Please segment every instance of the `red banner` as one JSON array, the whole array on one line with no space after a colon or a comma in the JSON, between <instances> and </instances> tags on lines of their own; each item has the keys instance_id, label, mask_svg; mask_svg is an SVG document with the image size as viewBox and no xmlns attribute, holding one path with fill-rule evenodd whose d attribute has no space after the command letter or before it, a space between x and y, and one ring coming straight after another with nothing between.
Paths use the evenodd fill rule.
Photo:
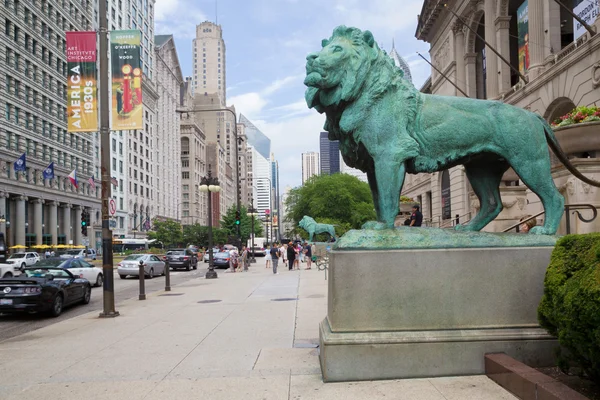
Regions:
<instances>
[{"instance_id":1,"label":"red banner","mask_svg":"<svg viewBox=\"0 0 600 400\"><path fill-rule=\"evenodd\" d=\"M68 68L67 111L69 132L93 132L98 130L97 74L96 61L97 57L96 32L66 32L66 52Z\"/></svg>"}]
</instances>

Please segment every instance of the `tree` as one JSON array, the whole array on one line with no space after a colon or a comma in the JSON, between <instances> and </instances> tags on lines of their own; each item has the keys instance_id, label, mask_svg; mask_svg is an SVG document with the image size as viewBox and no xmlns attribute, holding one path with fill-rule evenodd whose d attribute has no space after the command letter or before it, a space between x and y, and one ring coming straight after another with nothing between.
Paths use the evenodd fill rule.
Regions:
<instances>
[{"instance_id":1,"label":"tree","mask_svg":"<svg viewBox=\"0 0 600 400\"><path fill-rule=\"evenodd\" d=\"M191 225L185 225L183 228L183 241L188 245L194 245L207 248L208 246L208 234L209 228L196 223ZM228 233L226 229L212 227L213 235L213 245L223 244L227 244Z\"/></svg>"},{"instance_id":2,"label":"tree","mask_svg":"<svg viewBox=\"0 0 600 400\"><path fill-rule=\"evenodd\" d=\"M251 236L252 226L252 218L254 218L254 227L255 237L260 237L263 233L263 227L261 221L255 216L251 217L247 215L248 211L245 206L240 206L240 233L242 244L246 243ZM237 236L237 226L235 223L236 219L237 207L233 206L227 210L226 214L222 216L221 226L227 233L230 236Z\"/></svg>"},{"instance_id":3,"label":"tree","mask_svg":"<svg viewBox=\"0 0 600 400\"><path fill-rule=\"evenodd\" d=\"M308 180L303 186L292 189L286 200L286 207L289 211L287 216L288 222L292 222L296 227L292 233L298 234L302 237L309 237L304 230L297 227L300 220L306 215L310 216L320 223L328 223L336 226L336 233L340 236L350 229L360 229L365 222L376 219L371 192L368 184L351 175L345 174L325 175L315 176Z\"/></svg>"},{"instance_id":4,"label":"tree","mask_svg":"<svg viewBox=\"0 0 600 400\"><path fill-rule=\"evenodd\" d=\"M159 242L163 243L164 247L172 247L181 244L183 238L181 225L177 222L172 220L161 221L159 220L153 220L153 230L147 233L150 240L155 239Z\"/></svg>"}]
</instances>

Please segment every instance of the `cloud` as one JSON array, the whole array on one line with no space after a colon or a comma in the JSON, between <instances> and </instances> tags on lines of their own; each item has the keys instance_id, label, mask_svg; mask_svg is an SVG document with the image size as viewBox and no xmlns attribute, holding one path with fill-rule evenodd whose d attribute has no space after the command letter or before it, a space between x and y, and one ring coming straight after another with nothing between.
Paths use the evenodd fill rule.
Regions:
<instances>
[{"instance_id":1,"label":"cloud","mask_svg":"<svg viewBox=\"0 0 600 400\"><path fill-rule=\"evenodd\" d=\"M172 34L177 37L186 39L195 38L196 30L196 25L207 19L206 15L197 5L193 0L157 0L155 4L155 32L158 34Z\"/></svg>"},{"instance_id":2,"label":"cloud","mask_svg":"<svg viewBox=\"0 0 600 400\"><path fill-rule=\"evenodd\" d=\"M263 96L268 96L273 94L279 91L289 85L293 83L297 83L299 80L301 83L305 76L301 75L296 75L292 76L288 76L282 79L275 80L262 91Z\"/></svg>"},{"instance_id":3,"label":"cloud","mask_svg":"<svg viewBox=\"0 0 600 400\"><path fill-rule=\"evenodd\" d=\"M403 0L400 5L398 0L372 0L367 3L361 0L336 0L335 10L338 18L342 19L345 25L358 27L362 29L368 29L376 27L378 32L389 35L403 30L409 27L415 26L417 21L417 16L420 12L422 7L422 0Z\"/></svg>"},{"instance_id":4,"label":"cloud","mask_svg":"<svg viewBox=\"0 0 600 400\"><path fill-rule=\"evenodd\" d=\"M260 93L254 92L247 93L230 97L228 101L230 105L235 105L237 112L243 114L251 119L258 116L263 109L266 105L268 101L259 94Z\"/></svg>"}]
</instances>

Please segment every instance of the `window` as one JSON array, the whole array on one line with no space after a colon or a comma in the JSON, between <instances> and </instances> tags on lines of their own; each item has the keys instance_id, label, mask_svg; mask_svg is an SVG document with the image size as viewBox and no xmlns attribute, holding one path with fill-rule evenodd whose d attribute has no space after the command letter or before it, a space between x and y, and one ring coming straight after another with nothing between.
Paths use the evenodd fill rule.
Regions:
<instances>
[{"instance_id":1,"label":"window","mask_svg":"<svg viewBox=\"0 0 600 400\"><path fill-rule=\"evenodd\" d=\"M189 171L182 171L182 179L189 179Z\"/></svg>"},{"instance_id":2,"label":"window","mask_svg":"<svg viewBox=\"0 0 600 400\"><path fill-rule=\"evenodd\" d=\"M122 173L123 173L123 162L121 161L119 161L119 172Z\"/></svg>"}]
</instances>

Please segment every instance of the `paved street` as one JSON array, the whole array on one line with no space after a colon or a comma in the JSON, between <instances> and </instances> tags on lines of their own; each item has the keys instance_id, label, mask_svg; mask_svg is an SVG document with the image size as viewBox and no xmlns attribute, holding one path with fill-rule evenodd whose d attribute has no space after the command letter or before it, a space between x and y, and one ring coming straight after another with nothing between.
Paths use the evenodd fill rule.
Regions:
<instances>
[{"instance_id":1,"label":"paved street","mask_svg":"<svg viewBox=\"0 0 600 400\"><path fill-rule=\"evenodd\" d=\"M47 399L49 394L58 399L87 399L138 400L200 398L215 400L356 399L455 400L515 400L513 396L484 376L323 384L321 378L318 357L318 324L325 317L327 284L322 271L288 271L282 268L277 276L264 267L264 260L260 259L247 273L227 273L220 269L217 280L190 279L177 285L168 297L158 290L145 301L133 299L122 301L119 307L121 317L104 320L97 317L97 310L0 342L0 399Z\"/></svg>"},{"instance_id":2,"label":"paved street","mask_svg":"<svg viewBox=\"0 0 600 400\"><path fill-rule=\"evenodd\" d=\"M103 306L103 297L102 288L93 287L91 300L88 305L79 305L65 309L60 317L56 318L51 318L44 315L31 314L11 315L0 315L0 341L1 341L60 322L89 312L95 310L101 311ZM117 306L124 301L131 298L137 298L139 291L139 283L137 278L130 277L124 280L119 277L115 270L114 278L115 286L115 299ZM204 275L207 268L205 263L199 262L197 270L187 271L181 270L171 271L171 284L173 288L179 285ZM165 277L156 277L151 280L146 279L146 292L149 293L164 289Z\"/></svg>"}]
</instances>

